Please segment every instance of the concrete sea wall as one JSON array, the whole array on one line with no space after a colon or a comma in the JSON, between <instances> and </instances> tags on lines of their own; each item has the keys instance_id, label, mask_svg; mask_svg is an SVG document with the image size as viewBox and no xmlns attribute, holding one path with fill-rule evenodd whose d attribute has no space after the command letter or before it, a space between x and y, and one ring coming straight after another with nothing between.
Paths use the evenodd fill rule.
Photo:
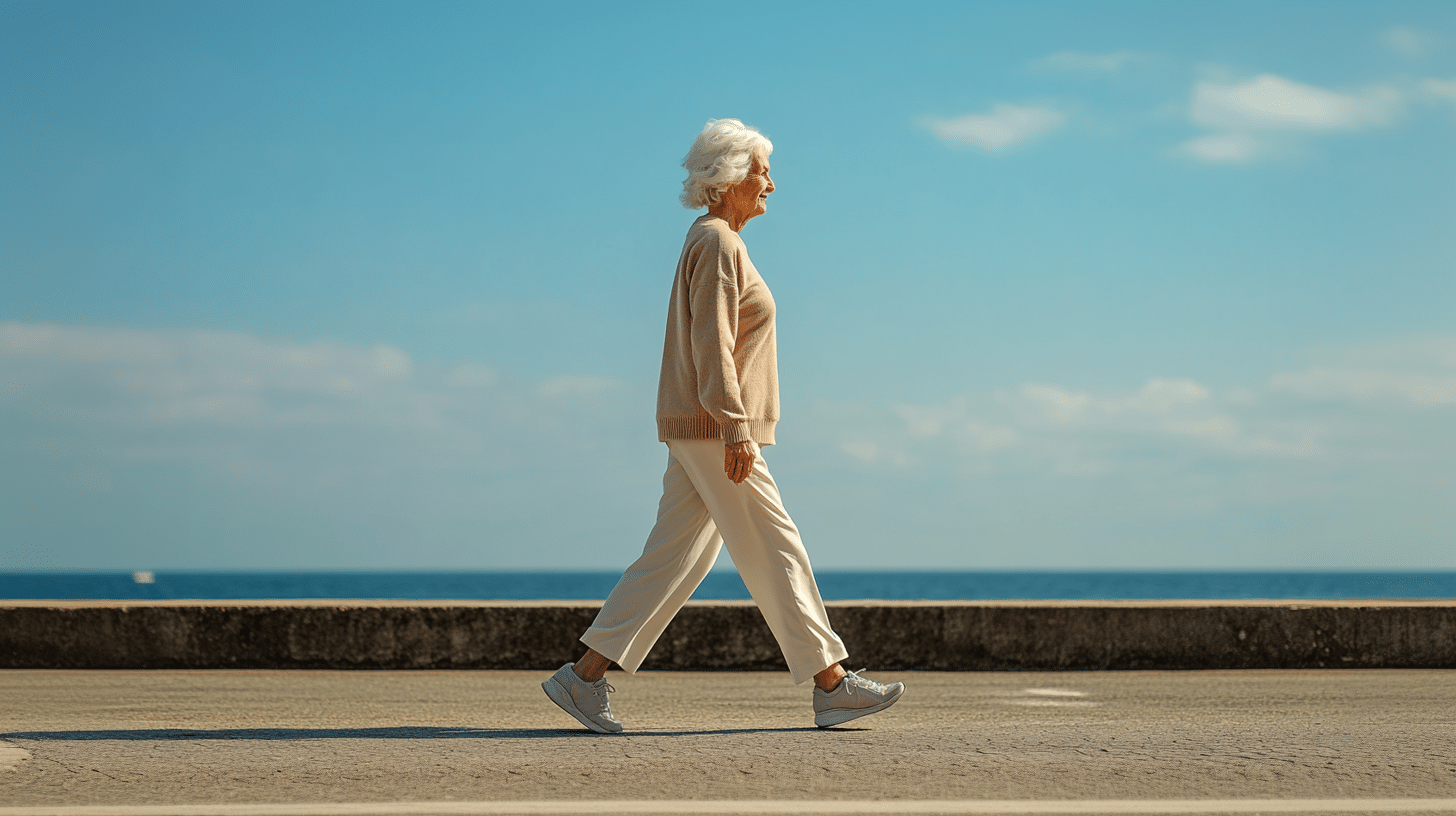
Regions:
<instances>
[{"instance_id":1,"label":"concrete sea wall","mask_svg":"<svg viewBox=\"0 0 1456 816\"><path fill-rule=\"evenodd\" d=\"M1378 668L1456 668L1456 601L1060 601L946 602L847 601L829 603L830 618L849 648L851 666L885 670L1044 670ZM73 668L552 669L580 655L578 639L600 606L592 602L518 602L321 600L317 601L221 601L121 602L0 601L0 668ZM749 602L690 602L668 629L643 668L677 670L768 670L785 668L779 651L758 610Z\"/></svg>"}]
</instances>

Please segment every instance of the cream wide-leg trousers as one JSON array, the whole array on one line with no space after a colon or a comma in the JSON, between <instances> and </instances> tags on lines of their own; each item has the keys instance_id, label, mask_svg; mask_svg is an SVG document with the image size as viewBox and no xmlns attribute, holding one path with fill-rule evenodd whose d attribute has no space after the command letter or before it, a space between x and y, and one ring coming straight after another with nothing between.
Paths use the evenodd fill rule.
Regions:
<instances>
[{"instance_id":1,"label":"cream wide-leg trousers","mask_svg":"<svg viewBox=\"0 0 1456 816\"><path fill-rule=\"evenodd\" d=\"M744 582L780 646L796 684L808 681L817 673L847 657L846 649L831 627L798 531L784 508L778 490L760 452L749 477L736 486L724 472L724 443L720 440L668 440L669 458L657 520L641 555L625 572L581 641L632 674L637 670L654 644L709 571L725 543Z\"/></svg>"}]
</instances>

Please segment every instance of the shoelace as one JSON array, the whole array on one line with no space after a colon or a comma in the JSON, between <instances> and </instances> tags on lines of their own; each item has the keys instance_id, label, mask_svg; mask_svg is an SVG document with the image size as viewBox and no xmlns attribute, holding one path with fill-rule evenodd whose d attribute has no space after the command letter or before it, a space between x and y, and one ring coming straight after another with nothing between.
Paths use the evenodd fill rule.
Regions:
<instances>
[{"instance_id":1,"label":"shoelace","mask_svg":"<svg viewBox=\"0 0 1456 816\"><path fill-rule=\"evenodd\" d=\"M861 676L861 672L867 671L866 667L854 672L847 672L847 676L855 678L856 685L876 693L886 693L889 687L886 685Z\"/></svg>"},{"instance_id":2,"label":"shoelace","mask_svg":"<svg viewBox=\"0 0 1456 816\"><path fill-rule=\"evenodd\" d=\"M599 712L604 712L609 710L609 703L607 697L608 693L615 693L615 688L606 682L599 686L594 685L590 687L594 696L600 704Z\"/></svg>"}]
</instances>

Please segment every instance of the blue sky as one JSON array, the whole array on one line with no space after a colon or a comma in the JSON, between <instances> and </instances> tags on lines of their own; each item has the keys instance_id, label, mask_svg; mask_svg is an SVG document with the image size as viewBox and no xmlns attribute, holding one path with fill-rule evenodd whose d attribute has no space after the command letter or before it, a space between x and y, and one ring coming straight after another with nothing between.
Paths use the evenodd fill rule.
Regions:
<instances>
[{"instance_id":1,"label":"blue sky","mask_svg":"<svg viewBox=\"0 0 1456 816\"><path fill-rule=\"evenodd\" d=\"M1447 2L738 4L718 10L681 4L298 3L4 3L0 59L0 569L620 568L634 558L653 519L666 449L655 440L654 392L670 278L691 213L678 205L682 154L707 118L737 116L770 136L777 193L743 236L777 298L784 419L768 458L819 568L1456 569L1456 7Z\"/></svg>"}]
</instances>

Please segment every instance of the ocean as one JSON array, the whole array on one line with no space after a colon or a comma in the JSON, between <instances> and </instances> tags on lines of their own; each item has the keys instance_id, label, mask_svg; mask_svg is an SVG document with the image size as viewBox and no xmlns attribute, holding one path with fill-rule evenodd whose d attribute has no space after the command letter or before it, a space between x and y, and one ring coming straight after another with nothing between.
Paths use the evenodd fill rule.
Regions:
<instances>
[{"instance_id":1,"label":"ocean","mask_svg":"<svg viewBox=\"0 0 1456 816\"><path fill-rule=\"evenodd\" d=\"M1456 599L1456 572L1373 572L1251 571L1247 572L987 571L817 571L816 578L825 600L1174 599ZM135 572L0 573L0 599L98 600L239 599L575 600L601 600L617 582L619 572L375 572L187 572ZM693 596L696 600L748 599L748 593L735 571L713 571Z\"/></svg>"}]
</instances>

